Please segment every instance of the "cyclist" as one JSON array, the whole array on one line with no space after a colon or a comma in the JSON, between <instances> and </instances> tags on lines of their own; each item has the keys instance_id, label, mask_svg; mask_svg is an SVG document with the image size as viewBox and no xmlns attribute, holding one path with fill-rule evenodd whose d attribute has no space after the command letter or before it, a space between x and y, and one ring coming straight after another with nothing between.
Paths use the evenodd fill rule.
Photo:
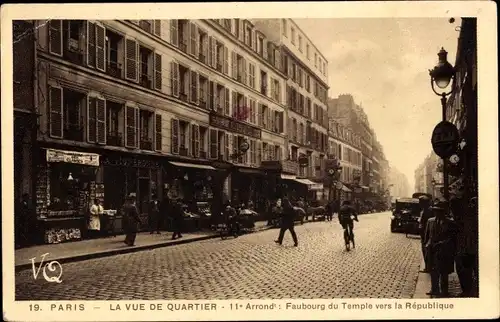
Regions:
<instances>
[{"instance_id":1,"label":"cyclist","mask_svg":"<svg viewBox=\"0 0 500 322\"><path fill-rule=\"evenodd\" d=\"M353 220L358 221L357 215L356 211L349 201L342 201L342 206L340 207L339 212L338 219L339 217L339 222L342 226L344 230L344 239L347 252L350 248L350 241L352 241L353 247L354 249L355 247L353 228L354 225Z\"/></svg>"}]
</instances>

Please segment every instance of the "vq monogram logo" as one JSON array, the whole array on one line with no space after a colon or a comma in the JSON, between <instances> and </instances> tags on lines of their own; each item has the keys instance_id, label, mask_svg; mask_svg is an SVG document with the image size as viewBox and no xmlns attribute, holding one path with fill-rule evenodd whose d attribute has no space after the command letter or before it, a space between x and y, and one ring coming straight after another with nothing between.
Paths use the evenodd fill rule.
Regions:
<instances>
[{"instance_id":1,"label":"vq monogram logo","mask_svg":"<svg viewBox=\"0 0 500 322\"><path fill-rule=\"evenodd\" d=\"M40 270L43 265L43 271L42 271L44 279L48 282L53 282L60 283L63 281L60 279L62 275L62 268L61 264L57 261L53 261L49 262L44 265L44 260L47 255L50 253L46 253L42 255L42 259L39 264L38 269L36 269L35 265L35 261L36 257L35 257L31 259L34 279L36 280L40 272ZM50 274L55 276L48 276L46 271L48 268L48 271L52 273L56 273L58 268L59 268L59 275L52 274Z\"/></svg>"}]
</instances>

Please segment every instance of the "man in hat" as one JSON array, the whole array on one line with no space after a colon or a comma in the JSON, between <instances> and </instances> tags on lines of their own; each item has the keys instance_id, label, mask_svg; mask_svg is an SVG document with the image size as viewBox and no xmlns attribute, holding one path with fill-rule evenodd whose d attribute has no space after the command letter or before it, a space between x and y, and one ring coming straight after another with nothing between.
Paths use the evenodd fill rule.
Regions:
<instances>
[{"instance_id":1,"label":"man in hat","mask_svg":"<svg viewBox=\"0 0 500 322\"><path fill-rule=\"evenodd\" d=\"M178 238L182 238L182 233L181 235L184 212L182 205L179 199L178 200L177 198L172 200L172 204L171 211L173 231L172 240L175 240L178 236Z\"/></svg>"},{"instance_id":2,"label":"man in hat","mask_svg":"<svg viewBox=\"0 0 500 322\"><path fill-rule=\"evenodd\" d=\"M138 211L136 205L136 197L134 193L131 193L127 198L122 208L123 222L123 228L126 234L126 237L124 241L128 246L133 246L135 242L136 237L138 228L138 224L141 222Z\"/></svg>"},{"instance_id":3,"label":"man in hat","mask_svg":"<svg viewBox=\"0 0 500 322\"><path fill-rule=\"evenodd\" d=\"M454 270L454 266L456 231L456 226L453 220L446 216L448 208L446 203L440 203L430 208L435 216L431 218L427 221L426 229L424 234L425 252L427 260L427 265L431 275L431 290L426 295L445 297L449 296L448 291L448 277Z\"/></svg>"},{"instance_id":4,"label":"man in hat","mask_svg":"<svg viewBox=\"0 0 500 322\"><path fill-rule=\"evenodd\" d=\"M419 197L419 203L422 210L420 216L419 220L419 224L421 240L421 246L422 254L424 259L425 267L421 272L425 273L429 273L428 263L426 259L424 237L426 226L428 221L432 216L431 205L431 201L426 195Z\"/></svg>"}]
</instances>

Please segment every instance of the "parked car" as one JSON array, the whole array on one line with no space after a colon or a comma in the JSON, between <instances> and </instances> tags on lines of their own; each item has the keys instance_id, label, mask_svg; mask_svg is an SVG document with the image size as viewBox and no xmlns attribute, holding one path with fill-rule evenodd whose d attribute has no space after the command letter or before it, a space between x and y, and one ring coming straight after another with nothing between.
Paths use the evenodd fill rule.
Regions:
<instances>
[{"instance_id":1,"label":"parked car","mask_svg":"<svg viewBox=\"0 0 500 322\"><path fill-rule=\"evenodd\" d=\"M396 200L394 209L392 213L390 226L391 232L395 232L399 231L408 234L419 234L419 221L421 209L419 202L419 199L411 198L401 198Z\"/></svg>"}]
</instances>

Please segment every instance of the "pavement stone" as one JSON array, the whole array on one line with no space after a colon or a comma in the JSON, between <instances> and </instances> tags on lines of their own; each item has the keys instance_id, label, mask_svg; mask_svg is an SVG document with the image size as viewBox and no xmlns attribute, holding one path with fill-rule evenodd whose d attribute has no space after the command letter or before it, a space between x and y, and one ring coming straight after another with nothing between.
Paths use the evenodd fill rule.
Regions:
<instances>
[{"instance_id":1,"label":"pavement stone","mask_svg":"<svg viewBox=\"0 0 500 322\"><path fill-rule=\"evenodd\" d=\"M63 264L62 284L49 283L40 277L35 281L31 268L16 273L15 280L16 300L126 300L195 299L278 299L293 298L298 299L321 298L412 298L421 262L419 239L406 238L404 234L389 233L390 214L386 213L361 215L355 226L356 249L346 252L343 243L342 229L336 220L332 222L315 222L296 226L300 247L294 247L288 231L283 246L275 245L278 230L268 230L225 240L213 239L175 246Z\"/></svg>"}]
</instances>

